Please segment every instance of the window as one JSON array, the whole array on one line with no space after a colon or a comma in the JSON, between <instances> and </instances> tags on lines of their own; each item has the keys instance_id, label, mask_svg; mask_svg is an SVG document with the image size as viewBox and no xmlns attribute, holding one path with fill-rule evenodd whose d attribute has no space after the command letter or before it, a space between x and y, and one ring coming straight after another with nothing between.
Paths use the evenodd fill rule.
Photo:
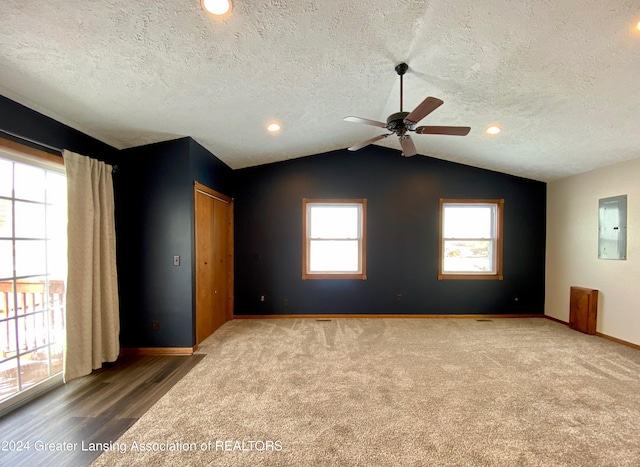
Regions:
<instances>
[{"instance_id":1,"label":"window","mask_svg":"<svg viewBox=\"0 0 640 467\"><path fill-rule=\"evenodd\" d=\"M303 199L302 205L303 211L303 261L302 279L366 279L366 199L343 199L339 200L317 199Z\"/></svg>"},{"instance_id":2,"label":"window","mask_svg":"<svg viewBox=\"0 0 640 467\"><path fill-rule=\"evenodd\" d=\"M438 279L489 279L502 280L502 224L504 200L466 200L440 199L439 267Z\"/></svg>"},{"instance_id":3,"label":"window","mask_svg":"<svg viewBox=\"0 0 640 467\"><path fill-rule=\"evenodd\" d=\"M7 407L29 393L24 391L46 381L62 371L64 332L64 298L66 274L66 227L67 223L66 204L66 180L63 167L31 160L0 147L0 409Z\"/></svg>"}]
</instances>

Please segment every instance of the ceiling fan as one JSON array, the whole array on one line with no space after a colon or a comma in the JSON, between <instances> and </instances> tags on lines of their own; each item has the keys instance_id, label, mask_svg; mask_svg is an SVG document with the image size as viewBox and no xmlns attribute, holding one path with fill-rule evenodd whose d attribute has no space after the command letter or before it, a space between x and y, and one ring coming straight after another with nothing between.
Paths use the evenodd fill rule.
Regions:
<instances>
[{"instance_id":1,"label":"ceiling fan","mask_svg":"<svg viewBox=\"0 0 640 467\"><path fill-rule=\"evenodd\" d=\"M436 126L416 126L421 120L442 105L443 101L434 97L428 97L411 112L404 112L402 107L403 101L403 76L408 69L408 64L402 62L394 68L400 78L400 111L389 116L386 123L358 117L350 116L343 118L347 122L362 123L387 129L391 133L380 135L348 148L351 151L355 151L394 134L398 136L404 157L415 156L417 152L414 142L408 132L412 131L418 134L429 134L463 136L467 135L470 131L470 127Z\"/></svg>"}]
</instances>

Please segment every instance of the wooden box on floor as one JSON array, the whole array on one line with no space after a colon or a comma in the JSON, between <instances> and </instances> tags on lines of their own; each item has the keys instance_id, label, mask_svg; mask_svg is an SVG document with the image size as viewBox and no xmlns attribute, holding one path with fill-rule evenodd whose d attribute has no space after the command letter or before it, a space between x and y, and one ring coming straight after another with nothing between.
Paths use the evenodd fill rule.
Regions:
<instances>
[{"instance_id":1,"label":"wooden box on floor","mask_svg":"<svg viewBox=\"0 0 640 467\"><path fill-rule=\"evenodd\" d=\"M570 292L570 316L569 325L571 328L584 333L593 335L596 334L598 290L580 287L571 287Z\"/></svg>"}]
</instances>

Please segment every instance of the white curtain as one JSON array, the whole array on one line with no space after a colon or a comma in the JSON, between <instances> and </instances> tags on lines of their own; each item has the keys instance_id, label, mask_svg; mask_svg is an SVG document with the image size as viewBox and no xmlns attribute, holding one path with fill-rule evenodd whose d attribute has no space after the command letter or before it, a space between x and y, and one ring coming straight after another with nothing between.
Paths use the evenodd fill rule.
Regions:
<instances>
[{"instance_id":1,"label":"white curtain","mask_svg":"<svg viewBox=\"0 0 640 467\"><path fill-rule=\"evenodd\" d=\"M67 381L91 373L93 369L101 368L103 362L114 362L119 354L119 308L116 265L116 253L113 186L112 181L112 167L100 161L65 150L63 154L68 186L68 272L66 296L66 343L64 351L64 380Z\"/></svg>"}]
</instances>

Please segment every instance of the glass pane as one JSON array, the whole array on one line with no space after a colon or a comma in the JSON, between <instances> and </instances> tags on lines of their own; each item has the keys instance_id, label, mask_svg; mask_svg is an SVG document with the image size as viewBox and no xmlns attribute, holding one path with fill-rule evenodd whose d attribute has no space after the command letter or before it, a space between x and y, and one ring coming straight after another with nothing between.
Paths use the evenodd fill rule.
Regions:
<instances>
[{"instance_id":1,"label":"glass pane","mask_svg":"<svg viewBox=\"0 0 640 467\"><path fill-rule=\"evenodd\" d=\"M13 357L17 355L16 326L16 318L10 318L0 326L0 343L1 347L0 350L2 353L2 359Z\"/></svg>"},{"instance_id":2,"label":"glass pane","mask_svg":"<svg viewBox=\"0 0 640 467\"><path fill-rule=\"evenodd\" d=\"M12 240L0 240L0 279L4 279L13 277L13 247Z\"/></svg>"},{"instance_id":3,"label":"glass pane","mask_svg":"<svg viewBox=\"0 0 640 467\"><path fill-rule=\"evenodd\" d=\"M488 273L493 272L493 262L492 241L453 241L444 241L443 272L458 272L481 273Z\"/></svg>"},{"instance_id":4,"label":"glass pane","mask_svg":"<svg viewBox=\"0 0 640 467\"><path fill-rule=\"evenodd\" d=\"M45 238L45 205L42 204L30 203L15 201L15 236L18 238Z\"/></svg>"},{"instance_id":5,"label":"glass pane","mask_svg":"<svg viewBox=\"0 0 640 467\"><path fill-rule=\"evenodd\" d=\"M494 206L480 205L478 206L444 206L444 214L443 219L444 225L443 232L444 238L492 238L494 213Z\"/></svg>"},{"instance_id":6,"label":"glass pane","mask_svg":"<svg viewBox=\"0 0 640 467\"><path fill-rule=\"evenodd\" d=\"M4 159L0 159L0 196L12 197L13 177L13 162Z\"/></svg>"},{"instance_id":7,"label":"glass pane","mask_svg":"<svg viewBox=\"0 0 640 467\"><path fill-rule=\"evenodd\" d=\"M359 236L359 226L360 210L358 206L349 205L347 206L310 206L310 238L331 238L335 239L342 238L357 239Z\"/></svg>"},{"instance_id":8,"label":"glass pane","mask_svg":"<svg viewBox=\"0 0 640 467\"><path fill-rule=\"evenodd\" d=\"M49 377L49 362L48 347L20 356L21 384L23 390Z\"/></svg>"},{"instance_id":9,"label":"glass pane","mask_svg":"<svg viewBox=\"0 0 640 467\"><path fill-rule=\"evenodd\" d=\"M15 358L0 363L0 399L4 399L14 394L18 391L17 364L17 359Z\"/></svg>"},{"instance_id":10,"label":"glass pane","mask_svg":"<svg viewBox=\"0 0 640 467\"><path fill-rule=\"evenodd\" d=\"M45 170L23 164L15 163L14 169L15 173L14 177L15 191L15 198L45 202Z\"/></svg>"},{"instance_id":11,"label":"glass pane","mask_svg":"<svg viewBox=\"0 0 640 467\"><path fill-rule=\"evenodd\" d=\"M54 308L50 308L48 312L49 326L49 342L52 344L56 344L63 345L65 338L65 334L64 307L56 307Z\"/></svg>"},{"instance_id":12,"label":"glass pane","mask_svg":"<svg viewBox=\"0 0 640 467\"><path fill-rule=\"evenodd\" d=\"M11 316L15 316L13 288L13 280L5 280L0 282L0 320L5 319ZM2 346L0 346L0 351L2 350ZM0 360L2 357L0 354Z\"/></svg>"},{"instance_id":13,"label":"glass pane","mask_svg":"<svg viewBox=\"0 0 640 467\"><path fill-rule=\"evenodd\" d=\"M52 368L51 373L53 375L62 372L63 368L63 347L62 340L60 340L59 344L51 345L50 349L51 361Z\"/></svg>"},{"instance_id":14,"label":"glass pane","mask_svg":"<svg viewBox=\"0 0 640 467\"><path fill-rule=\"evenodd\" d=\"M46 321L46 316L44 312L41 312L30 315L18 317L18 346L21 353L32 350L47 344L48 342L48 329Z\"/></svg>"},{"instance_id":15,"label":"glass pane","mask_svg":"<svg viewBox=\"0 0 640 467\"><path fill-rule=\"evenodd\" d=\"M14 287L13 280L5 280L0 282L0 319L10 318L16 316L16 305L14 291Z\"/></svg>"},{"instance_id":16,"label":"glass pane","mask_svg":"<svg viewBox=\"0 0 640 467\"><path fill-rule=\"evenodd\" d=\"M13 233L12 228L12 200L0 199L0 237L12 237Z\"/></svg>"},{"instance_id":17,"label":"glass pane","mask_svg":"<svg viewBox=\"0 0 640 467\"><path fill-rule=\"evenodd\" d=\"M47 194L47 204L66 205L67 193L66 176L52 172L47 172L47 188L46 186Z\"/></svg>"},{"instance_id":18,"label":"glass pane","mask_svg":"<svg viewBox=\"0 0 640 467\"><path fill-rule=\"evenodd\" d=\"M66 242L67 230L67 212L65 204L47 205L47 238L52 239L64 239Z\"/></svg>"},{"instance_id":19,"label":"glass pane","mask_svg":"<svg viewBox=\"0 0 640 467\"><path fill-rule=\"evenodd\" d=\"M16 266L16 276L39 275L46 274L46 256L45 241L35 240L19 240L15 242Z\"/></svg>"},{"instance_id":20,"label":"glass pane","mask_svg":"<svg viewBox=\"0 0 640 467\"><path fill-rule=\"evenodd\" d=\"M33 278L16 280L16 288L19 308L20 307L28 313L44 310L48 308L48 300L46 294L46 277L37 277Z\"/></svg>"},{"instance_id":21,"label":"glass pane","mask_svg":"<svg viewBox=\"0 0 640 467\"><path fill-rule=\"evenodd\" d=\"M0 323L0 360L11 357L16 355L17 348L16 343L16 320L14 317ZM14 312L10 313L14 316Z\"/></svg>"},{"instance_id":22,"label":"glass pane","mask_svg":"<svg viewBox=\"0 0 640 467\"><path fill-rule=\"evenodd\" d=\"M62 281L66 280L67 272L67 243L63 240L58 241L48 242L47 254L48 254L47 264L50 278Z\"/></svg>"},{"instance_id":23,"label":"glass pane","mask_svg":"<svg viewBox=\"0 0 640 467\"><path fill-rule=\"evenodd\" d=\"M355 273L359 272L359 241L355 240L349 241L319 241L310 241L309 268L309 272L351 272Z\"/></svg>"}]
</instances>

